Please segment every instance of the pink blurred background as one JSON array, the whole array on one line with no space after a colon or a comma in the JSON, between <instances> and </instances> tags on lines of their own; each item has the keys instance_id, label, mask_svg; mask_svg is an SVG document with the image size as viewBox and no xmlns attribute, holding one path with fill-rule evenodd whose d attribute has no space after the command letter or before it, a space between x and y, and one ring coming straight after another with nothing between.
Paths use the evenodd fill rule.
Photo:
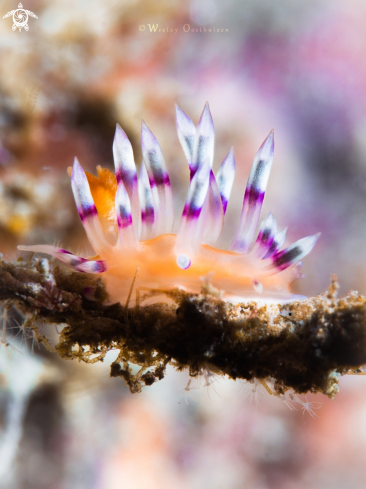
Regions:
<instances>
[{"instance_id":1,"label":"pink blurred background","mask_svg":"<svg viewBox=\"0 0 366 489\"><path fill-rule=\"evenodd\" d=\"M75 208L66 170L76 154L84 168L94 172L97 163L112 168L112 143L116 121L122 125L133 145L138 166L141 160L139 138L142 117L160 142L171 177L177 218L187 192L188 172L175 130L174 106L176 102L197 122L205 101L209 101L216 129L215 170L233 145L237 164L237 174L220 245L226 248L238 225L246 179L255 153L270 130L275 128L275 157L262 216L271 209L281 227L288 226L289 241L322 231L321 239L304 262L305 279L295 284L295 292L313 296L327 288L331 273L337 273L343 294L353 288L366 295L366 229L364 213L366 198L366 3L362 0L278 0L225 0L109 0L45 2L28 0L23 6L36 14L39 19L29 18L29 31L12 31L12 18L0 19L0 228L1 252L8 258L16 258L16 244L57 243L80 254L90 252ZM316 395L308 399L324 402L317 420L289 408L264 393L259 408L243 399L240 383L219 378L214 390L195 389L196 402L181 395L188 378L169 369L167 378L138 395L131 395L120 380L109 379L108 365L87 366L59 360L36 348L33 355L24 350L20 363L15 351L0 349L0 486L5 488L142 489L148 488L273 489L333 488L365 489L364 463L366 442L365 377L340 379L341 391L334 402ZM1 2L1 17L18 7L15 0ZM19 416L11 420L15 408Z\"/></svg>"}]
</instances>

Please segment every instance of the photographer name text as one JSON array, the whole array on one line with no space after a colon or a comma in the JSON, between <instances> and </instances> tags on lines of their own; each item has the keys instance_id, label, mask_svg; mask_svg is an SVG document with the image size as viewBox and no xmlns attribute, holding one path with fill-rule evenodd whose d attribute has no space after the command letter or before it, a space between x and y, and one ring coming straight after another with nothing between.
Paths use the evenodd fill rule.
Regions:
<instances>
[{"instance_id":1,"label":"photographer name text","mask_svg":"<svg viewBox=\"0 0 366 489\"><path fill-rule=\"evenodd\" d=\"M161 33L176 34L182 31L185 33L225 33L229 32L229 28L211 27L207 27L203 26L197 27L192 26L189 24L185 24L180 28L172 28L168 26L161 27L159 24L151 24L149 23L145 25L143 24L138 27L141 32L157 33L155 34Z\"/></svg>"}]
</instances>

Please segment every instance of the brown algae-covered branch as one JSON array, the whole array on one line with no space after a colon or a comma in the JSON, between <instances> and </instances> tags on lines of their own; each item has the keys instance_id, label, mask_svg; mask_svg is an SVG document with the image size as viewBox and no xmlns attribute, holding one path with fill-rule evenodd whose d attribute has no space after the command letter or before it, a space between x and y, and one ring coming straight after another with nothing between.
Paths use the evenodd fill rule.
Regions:
<instances>
[{"instance_id":1,"label":"brown algae-covered branch","mask_svg":"<svg viewBox=\"0 0 366 489\"><path fill-rule=\"evenodd\" d=\"M361 373L366 360L366 298L353 291L341 299L336 298L337 283L334 276L328 291L318 296L284 305L261 305L257 302L233 304L222 301L212 287L204 286L201 294L190 294L177 289L165 292L171 303L156 303L144 306L144 301L133 307L126 307L118 303L108 306L108 299L102 280L58 267L50 267L47 259L33 259L28 262L0 262L0 301L12 304L23 314L36 339L66 359L77 359L88 363L102 361L109 350L119 350L118 358L111 364L111 376L122 376L132 392L139 392L143 385L150 385L164 377L166 365L170 363L179 370L188 368L191 376L195 377L207 372L235 379L271 379L275 394L283 394L290 389L297 393L320 392L332 398L338 391L338 376L348 373ZM52 347L36 325L51 323L64 326L60 334L58 344ZM133 369L133 365L141 366L139 370Z\"/></svg>"}]
</instances>

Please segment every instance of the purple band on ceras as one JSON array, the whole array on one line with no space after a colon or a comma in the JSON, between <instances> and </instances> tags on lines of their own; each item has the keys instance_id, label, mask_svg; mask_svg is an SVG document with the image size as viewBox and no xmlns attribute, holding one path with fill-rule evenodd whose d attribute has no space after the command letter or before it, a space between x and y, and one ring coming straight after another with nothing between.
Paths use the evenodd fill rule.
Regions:
<instances>
[{"instance_id":1,"label":"purple band on ceras","mask_svg":"<svg viewBox=\"0 0 366 489\"><path fill-rule=\"evenodd\" d=\"M290 266L291 264L295 262L297 258L301 255L302 251L301 247L295 247L290 250L286 250L280 251L273 257L273 266L277 268L280 271L284 270Z\"/></svg>"},{"instance_id":2,"label":"purple band on ceras","mask_svg":"<svg viewBox=\"0 0 366 489\"><path fill-rule=\"evenodd\" d=\"M122 249L133 248L139 243L134 233L130 198L122 180L121 180L118 186L115 198L116 217L119 231L118 244Z\"/></svg>"},{"instance_id":3,"label":"purple band on ceras","mask_svg":"<svg viewBox=\"0 0 366 489\"><path fill-rule=\"evenodd\" d=\"M252 186L246 189L243 203L242 216L240 226L242 229L239 228L241 232L238 232L230 248L232 250L244 253L248 253L259 218L263 202L266 193L256 188L256 187Z\"/></svg>"},{"instance_id":4,"label":"purple band on ceras","mask_svg":"<svg viewBox=\"0 0 366 489\"><path fill-rule=\"evenodd\" d=\"M139 214L139 201L137 175L132 146L126 134L121 127L117 123L113 146L113 152L115 171L118 186L123 185L128 195L135 241L138 242L139 238L138 232Z\"/></svg>"},{"instance_id":5,"label":"purple band on ceras","mask_svg":"<svg viewBox=\"0 0 366 489\"><path fill-rule=\"evenodd\" d=\"M107 250L111 250L111 245L104 233L103 227L99 219L98 213L96 208L87 177L76 157L75 157L71 177L71 184L77 209L88 238L91 245L97 254L102 254Z\"/></svg>"},{"instance_id":6,"label":"purple band on ceras","mask_svg":"<svg viewBox=\"0 0 366 489\"><path fill-rule=\"evenodd\" d=\"M72 253L64 249L58 248L57 249L57 253L68 254L68 255L72 255Z\"/></svg>"},{"instance_id":7,"label":"purple band on ceras","mask_svg":"<svg viewBox=\"0 0 366 489\"><path fill-rule=\"evenodd\" d=\"M116 213L118 228L123 229L127 228L128 226L132 226L132 222L131 205L130 200L122 179L120 179L115 197Z\"/></svg>"},{"instance_id":8,"label":"purple band on ceras","mask_svg":"<svg viewBox=\"0 0 366 489\"><path fill-rule=\"evenodd\" d=\"M130 188L136 188L137 192L137 175L136 171L130 171L128 172L125 170L123 175L121 168L116 172L117 186L124 185L126 188L125 182L128 181ZM120 229L123 229L133 224L132 216L131 212L126 212L125 209L120 208L120 214L117 215L117 224Z\"/></svg>"},{"instance_id":9,"label":"purple band on ceras","mask_svg":"<svg viewBox=\"0 0 366 489\"><path fill-rule=\"evenodd\" d=\"M202 222L202 243L207 244L211 246L215 246L217 241L221 234L224 223L224 214L220 190L216 181L214 174L211 169L209 177L209 187L206 199L203 208L203 215L199 218Z\"/></svg>"},{"instance_id":10,"label":"purple band on ceras","mask_svg":"<svg viewBox=\"0 0 366 489\"><path fill-rule=\"evenodd\" d=\"M252 209L258 206L262 206L264 200L265 194L266 193L262 191L254 186L250 186L252 187L247 188L245 192L244 201L249 207L251 209Z\"/></svg>"},{"instance_id":11,"label":"purple band on ceras","mask_svg":"<svg viewBox=\"0 0 366 489\"><path fill-rule=\"evenodd\" d=\"M79 257L74 255L70 252L64 249L58 248L57 253L69 255L70 256L70 260L69 258L68 262L70 266L75 267L88 261L90 261L82 257Z\"/></svg>"},{"instance_id":12,"label":"purple band on ceras","mask_svg":"<svg viewBox=\"0 0 366 489\"><path fill-rule=\"evenodd\" d=\"M105 262L101 260L99 260L97 261L92 262L92 266L93 266L95 274L96 273L102 273L108 270L107 266Z\"/></svg>"},{"instance_id":13,"label":"purple band on ceras","mask_svg":"<svg viewBox=\"0 0 366 489\"><path fill-rule=\"evenodd\" d=\"M81 220L83 222L87 219L91 217L97 216L98 214L95 204L90 206L86 206L81 208L78 208L78 213Z\"/></svg>"},{"instance_id":14,"label":"purple band on ceras","mask_svg":"<svg viewBox=\"0 0 366 489\"><path fill-rule=\"evenodd\" d=\"M297 241L288 247L284 250L280 251L273 256L272 257L272 263L271 268L275 268L279 271L285 270L287 268L291 265L297 262L305 256L312 250L316 243L321 233L317 233L317 234L303 238Z\"/></svg>"},{"instance_id":15,"label":"purple band on ceras","mask_svg":"<svg viewBox=\"0 0 366 489\"><path fill-rule=\"evenodd\" d=\"M86 260L83 264L78 265L74 265L74 266L70 264L74 269L80 273L104 273L108 269L104 261L90 261Z\"/></svg>"},{"instance_id":16,"label":"purple band on ceras","mask_svg":"<svg viewBox=\"0 0 366 489\"><path fill-rule=\"evenodd\" d=\"M277 229L277 224L275 219L271 211L266 218L262 221L258 235L253 249L256 254L259 258L263 258L263 256L267 253L269 249L273 244Z\"/></svg>"},{"instance_id":17,"label":"purple band on ceras","mask_svg":"<svg viewBox=\"0 0 366 489\"><path fill-rule=\"evenodd\" d=\"M249 176L243 201L243 205L239 227L235 237L230 247L231 250L241 253L248 253L256 230L259 219L273 159L274 145L274 139L272 130L259 149L254 159Z\"/></svg>"},{"instance_id":18,"label":"purple band on ceras","mask_svg":"<svg viewBox=\"0 0 366 489\"><path fill-rule=\"evenodd\" d=\"M58 257L60 260L75 270L84 273L102 273L107 271L107 267L106 263L102 260L89 260L85 258L76 256L70 252L66 250L58 247L55 254L56 258L58 254L68 255L69 259L64 260L62 257Z\"/></svg>"},{"instance_id":19,"label":"purple band on ceras","mask_svg":"<svg viewBox=\"0 0 366 489\"><path fill-rule=\"evenodd\" d=\"M119 228L122 229L132 225L132 217L130 213L125 213L121 212L120 215L117 216L117 223Z\"/></svg>"},{"instance_id":20,"label":"purple band on ceras","mask_svg":"<svg viewBox=\"0 0 366 489\"><path fill-rule=\"evenodd\" d=\"M154 221L154 211L153 207L149 207L144 210L141 210L141 216L142 222L147 223L151 223L151 225Z\"/></svg>"},{"instance_id":21,"label":"purple band on ceras","mask_svg":"<svg viewBox=\"0 0 366 489\"><path fill-rule=\"evenodd\" d=\"M194 220L192 219L198 219L202 210L202 207L196 207L185 204L183 211L182 216L188 219Z\"/></svg>"},{"instance_id":22,"label":"purple band on ceras","mask_svg":"<svg viewBox=\"0 0 366 489\"><path fill-rule=\"evenodd\" d=\"M137 186L137 173L132 171L127 173L125 170L124 175L123 174L121 169L120 169L115 173L118 186L122 180L126 187L125 181L127 179L129 182L131 187L133 186Z\"/></svg>"},{"instance_id":23,"label":"purple band on ceras","mask_svg":"<svg viewBox=\"0 0 366 489\"><path fill-rule=\"evenodd\" d=\"M210 163L208 160L199 166L190 184L177 236L176 250L178 254L187 254L187 250L190 250L200 244L200 237L197 226L199 217L205 201L209 187L210 179L210 172L211 170Z\"/></svg>"},{"instance_id":24,"label":"purple band on ceras","mask_svg":"<svg viewBox=\"0 0 366 489\"><path fill-rule=\"evenodd\" d=\"M170 188L170 181L168 173L158 172L159 171L155 172L153 176L149 176L149 181L151 189L152 188L162 186L169 186Z\"/></svg>"},{"instance_id":25,"label":"purple band on ceras","mask_svg":"<svg viewBox=\"0 0 366 489\"><path fill-rule=\"evenodd\" d=\"M258 235L257 241L260 242L261 245L267 249L269 249L272 245L274 241L274 235L271 230L271 229L268 228L263 231L260 231Z\"/></svg>"},{"instance_id":26,"label":"purple band on ceras","mask_svg":"<svg viewBox=\"0 0 366 489\"><path fill-rule=\"evenodd\" d=\"M142 240L151 239L153 231L153 227L155 220L155 215L153 199L152 193L147 172L144 162L142 162L139 175L138 182L138 189L140 198L141 220L142 225L141 230L141 235L140 239Z\"/></svg>"},{"instance_id":27,"label":"purple band on ceras","mask_svg":"<svg viewBox=\"0 0 366 489\"><path fill-rule=\"evenodd\" d=\"M169 177L162 152L159 143L154 135L144 122L142 122L141 135L141 142L143 157L145 163L148 176L153 199L154 211L154 220L155 218L153 233L159 235L172 232L174 218L172 196Z\"/></svg>"},{"instance_id":28,"label":"purple band on ceras","mask_svg":"<svg viewBox=\"0 0 366 489\"><path fill-rule=\"evenodd\" d=\"M283 245L286 239L287 227L276 233L273 241L267 252L263 257L262 259L264 260L272 256L278 252Z\"/></svg>"}]
</instances>

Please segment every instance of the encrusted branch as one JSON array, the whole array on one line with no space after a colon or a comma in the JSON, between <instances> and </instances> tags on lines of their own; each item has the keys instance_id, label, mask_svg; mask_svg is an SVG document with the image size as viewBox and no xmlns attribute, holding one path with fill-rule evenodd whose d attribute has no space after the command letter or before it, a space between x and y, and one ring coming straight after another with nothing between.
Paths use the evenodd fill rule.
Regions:
<instances>
[{"instance_id":1,"label":"encrusted branch","mask_svg":"<svg viewBox=\"0 0 366 489\"><path fill-rule=\"evenodd\" d=\"M274 379L274 393L282 394L291 388L297 393L321 392L333 398L336 393L339 374L361 373L366 360L366 298L353 291L340 300L336 298L337 282L334 276L328 291L316 297L286 305L261 305L255 302L236 305L224 302L217 297L213 288L206 285L200 295L186 293L180 290L166 291L170 303L141 304L127 309L121 304L108 305L108 299L102 279L96 280L88 275L69 271L57 266L51 267L46 259L34 259L29 262L0 262L0 300L11 304L24 314L36 338L58 353L62 358L79 360L90 363L102 361L109 350L119 350L118 358L111 364L111 376L123 376L132 392L139 392L141 388L163 378L167 364L171 362L179 371L188 368L192 378L208 371L235 379ZM51 323L62 326L58 344L52 347L34 324ZM137 373L133 373L131 365L141 366Z\"/></svg>"}]
</instances>

